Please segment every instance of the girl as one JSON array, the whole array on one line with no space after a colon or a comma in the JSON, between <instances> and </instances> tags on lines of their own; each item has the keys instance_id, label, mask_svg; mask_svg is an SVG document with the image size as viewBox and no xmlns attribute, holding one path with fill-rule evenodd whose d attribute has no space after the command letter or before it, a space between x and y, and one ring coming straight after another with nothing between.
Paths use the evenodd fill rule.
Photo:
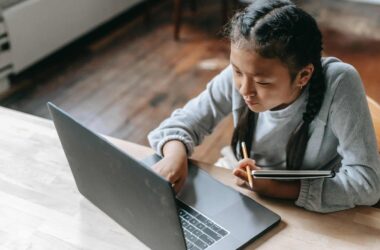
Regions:
<instances>
[{"instance_id":1,"label":"girl","mask_svg":"<svg viewBox=\"0 0 380 250\"><path fill-rule=\"evenodd\" d=\"M268 196L295 200L295 204L306 209L321 212L330 212L349 208L359 205L373 205L380 199L380 163L374 131L363 87L359 75L353 67L334 58L321 58L322 44L322 37L315 20L308 14L287 0L257 0L232 19L229 32L231 44L230 65L209 83L205 91L185 105L182 109L175 110L172 115L148 135L151 146L164 158L154 166L155 171L169 180L178 192L187 177L187 158L192 154L194 146L200 144L205 135L210 134L219 121L232 111L235 129L233 133L231 145L237 158L241 159L240 142L246 142L251 159L242 159L232 173L247 182L247 176L244 170L247 164L251 169L268 168L284 169L321 170L334 169L337 173L335 178L294 181L262 180L253 180L253 191Z\"/></svg>"}]
</instances>

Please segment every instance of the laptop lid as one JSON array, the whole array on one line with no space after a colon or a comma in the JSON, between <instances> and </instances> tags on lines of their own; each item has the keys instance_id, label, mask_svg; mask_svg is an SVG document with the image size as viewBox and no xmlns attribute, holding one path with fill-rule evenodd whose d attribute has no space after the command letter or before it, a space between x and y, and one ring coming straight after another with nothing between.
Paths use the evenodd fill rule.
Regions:
<instances>
[{"instance_id":1,"label":"laptop lid","mask_svg":"<svg viewBox=\"0 0 380 250\"><path fill-rule=\"evenodd\" d=\"M104 139L81 125L62 110L53 104L48 103L48 107L79 191L90 201L131 233L153 249L173 250L186 249L183 235L177 212L173 191L169 182L124 153Z\"/></svg>"}]
</instances>

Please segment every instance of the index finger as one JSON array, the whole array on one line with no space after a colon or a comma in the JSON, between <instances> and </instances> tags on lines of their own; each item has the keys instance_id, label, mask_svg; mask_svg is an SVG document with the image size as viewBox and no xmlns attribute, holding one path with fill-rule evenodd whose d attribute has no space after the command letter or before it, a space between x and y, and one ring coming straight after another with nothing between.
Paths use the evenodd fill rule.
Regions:
<instances>
[{"instance_id":1,"label":"index finger","mask_svg":"<svg viewBox=\"0 0 380 250\"><path fill-rule=\"evenodd\" d=\"M237 164L236 168L241 169L245 171L247 166L252 170L260 169L256 164L255 160L247 158L248 159L244 159L238 162L238 166Z\"/></svg>"}]
</instances>

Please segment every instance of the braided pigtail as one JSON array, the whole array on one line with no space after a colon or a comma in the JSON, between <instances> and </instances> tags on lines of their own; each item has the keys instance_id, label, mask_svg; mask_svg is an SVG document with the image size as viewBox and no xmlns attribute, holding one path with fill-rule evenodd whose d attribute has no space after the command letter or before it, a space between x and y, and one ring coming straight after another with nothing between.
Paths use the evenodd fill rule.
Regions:
<instances>
[{"instance_id":1,"label":"braided pigtail","mask_svg":"<svg viewBox=\"0 0 380 250\"><path fill-rule=\"evenodd\" d=\"M241 109L239 113L239 120L235 129L234 130L231 142L231 145L233 152L237 159L241 159L243 158L241 154L241 142L245 141L246 145L248 154L250 154L251 150L251 148L254 136L255 127L258 115L258 114L252 111L246 106L242 108Z\"/></svg>"},{"instance_id":2,"label":"braided pigtail","mask_svg":"<svg viewBox=\"0 0 380 250\"><path fill-rule=\"evenodd\" d=\"M292 134L288 142L286 151L287 155L286 163L287 169L294 170L298 169L302 166L303 160L305 153L307 144L309 137L309 126L310 124L318 113L322 105L324 95L325 91L325 84L323 75L321 62L314 64L315 71L310 81L309 86L309 95L306 107L306 111L303 115L303 119L302 121Z\"/></svg>"}]
</instances>

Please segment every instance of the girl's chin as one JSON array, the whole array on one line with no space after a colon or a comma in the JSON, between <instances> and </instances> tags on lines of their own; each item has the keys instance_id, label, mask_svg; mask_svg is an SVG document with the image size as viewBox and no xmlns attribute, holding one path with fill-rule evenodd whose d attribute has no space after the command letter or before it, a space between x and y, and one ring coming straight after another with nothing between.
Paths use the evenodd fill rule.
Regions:
<instances>
[{"instance_id":1,"label":"girl's chin","mask_svg":"<svg viewBox=\"0 0 380 250\"><path fill-rule=\"evenodd\" d=\"M252 104L254 105L250 104L247 104L248 108L252 111L258 113L256 112L261 112L265 111L265 108L258 104Z\"/></svg>"}]
</instances>

